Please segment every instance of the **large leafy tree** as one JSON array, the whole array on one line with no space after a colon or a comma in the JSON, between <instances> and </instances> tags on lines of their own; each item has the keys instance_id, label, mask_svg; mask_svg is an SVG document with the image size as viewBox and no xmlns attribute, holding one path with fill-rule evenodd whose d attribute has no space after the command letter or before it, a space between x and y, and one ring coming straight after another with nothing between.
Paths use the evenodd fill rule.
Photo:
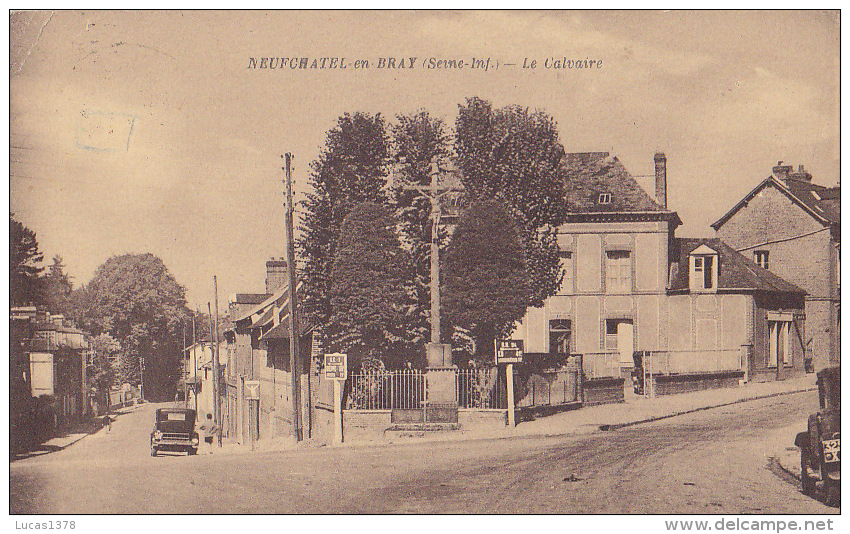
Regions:
<instances>
[{"instance_id":1,"label":"large leafy tree","mask_svg":"<svg viewBox=\"0 0 850 534\"><path fill-rule=\"evenodd\" d=\"M305 213L300 224L301 236L297 242L303 261L303 279L305 286L303 305L305 320L321 326L326 324L332 311L329 294L331 265L336 252L338 234L343 221L355 205L364 202L384 203L386 199L383 190L387 182L389 149L384 120L381 116L358 112L353 114L346 114L338 119L337 125L328 132L325 146L317 160L312 163L309 183L312 189L302 203Z\"/></svg>"},{"instance_id":2,"label":"large leafy tree","mask_svg":"<svg viewBox=\"0 0 850 534\"><path fill-rule=\"evenodd\" d=\"M408 339L411 345L419 346L428 339L429 325L428 321L430 306L430 274L431 204L427 197L416 191L403 189L407 185L430 185L434 166L445 167L451 156L450 138L441 119L430 117L427 111L420 111L412 115L401 115L397 117L397 123L391 126L393 171L392 203L398 220L401 240L411 254L414 265L416 292L416 303L411 330Z\"/></svg>"},{"instance_id":3,"label":"large leafy tree","mask_svg":"<svg viewBox=\"0 0 850 534\"><path fill-rule=\"evenodd\" d=\"M524 247L520 237L521 227L499 201L476 201L462 214L445 254L443 312L451 326L469 334L474 341L474 348L468 350L478 361L493 360L493 340L509 334L515 324L525 313L530 291Z\"/></svg>"},{"instance_id":4,"label":"large leafy tree","mask_svg":"<svg viewBox=\"0 0 850 534\"><path fill-rule=\"evenodd\" d=\"M144 381L146 397L156 399L172 399L179 376L182 339L182 323L188 315L184 289L172 276L160 258L149 253L114 256L98 267L93 278L85 289L83 317L87 328L96 335L107 331L121 345L119 378L136 386ZM142 358L145 369L142 375Z\"/></svg>"},{"instance_id":5,"label":"large leafy tree","mask_svg":"<svg viewBox=\"0 0 850 534\"><path fill-rule=\"evenodd\" d=\"M327 332L331 349L351 354L354 366L367 359L381 359L387 368L401 367L409 355L406 350L406 331L415 302L411 273L412 267L409 254L401 248L396 232L396 220L386 206L373 203L362 203L354 206L342 225L332 266L330 295L331 311Z\"/></svg>"},{"instance_id":6,"label":"large leafy tree","mask_svg":"<svg viewBox=\"0 0 850 534\"><path fill-rule=\"evenodd\" d=\"M72 277L65 272L65 266L63 263L63 258L59 255L54 255L52 259L52 263L48 268L43 280L44 295L46 307L51 313L62 314L69 318L75 317L75 306L74 302Z\"/></svg>"},{"instance_id":7,"label":"large leafy tree","mask_svg":"<svg viewBox=\"0 0 850 534\"><path fill-rule=\"evenodd\" d=\"M468 195L474 200L498 198L504 203L513 217L519 222L527 259L527 269L532 289L529 293L529 305L540 306L547 297L556 293L563 274L559 267L556 228L565 222L568 210L564 183L559 174L559 164L564 154L555 121L543 111L531 111L516 105L494 110L490 102L477 98L468 98L465 105L460 105L456 126L455 150L458 163L463 172L464 186Z\"/></svg>"},{"instance_id":8,"label":"large leafy tree","mask_svg":"<svg viewBox=\"0 0 850 534\"><path fill-rule=\"evenodd\" d=\"M43 254L39 249L36 233L15 219L14 214L10 214L10 303L16 305L37 304L43 300L42 286L40 276L44 268L38 265L43 261Z\"/></svg>"},{"instance_id":9,"label":"large leafy tree","mask_svg":"<svg viewBox=\"0 0 850 534\"><path fill-rule=\"evenodd\" d=\"M107 333L102 333L91 340L90 347L92 354L92 359L87 371L89 382L97 392L97 397L102 406L106 407L108 403L108 390L116 382L118 368L113 362L120 354L121 347L119 342Z\"/></svg>"}]
</instances>

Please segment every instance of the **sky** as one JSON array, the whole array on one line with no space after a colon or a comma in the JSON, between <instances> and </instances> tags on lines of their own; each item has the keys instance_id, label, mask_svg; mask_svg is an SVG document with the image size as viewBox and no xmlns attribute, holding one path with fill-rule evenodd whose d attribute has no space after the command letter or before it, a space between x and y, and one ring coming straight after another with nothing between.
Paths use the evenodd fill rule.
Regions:
<instances>
[{"instance_id":1,"label":"sky","mask_svg":"<svg viewBox=\"0 0 850 534\"><path fill-rule=\"evenodd\" d=\"M806 167L818 184L835 185L840 179L839 108L839 14L822 11L669 12L663 11L316 12L196 11L37 11L10 14L10 211L36 234L47 263L60 254L76 286L89 282L97 267L115 254L150 252L161 257L178 282L185 286L191 308L204 308L213 298L213 275L218 277L220 306L235 292L264 292L265 260L285 256L283 152L293 153L296 200L304 197L310 170L338 117L347 112L381 113L387 120L424 109L453 126L459 104L476 95L498 107L515 104L545 111L556 119L567 152L609 151L653 192L654 152L665 152L668 163L668 206L684 220L677 236L712 236L712 224L766 176L778 161ZM344 58L347 69L250 69L250 58ZM562 58L602 61L602 68L582 69L545 68ZM380 58L416 58L413 68L378 68ZM465 60L463 69L425 69L430 60ZM488 70L469 68L472 58L490 58ZM369 61L369 68L354 68L357 59Z\"/></svg>"}]
</instances>

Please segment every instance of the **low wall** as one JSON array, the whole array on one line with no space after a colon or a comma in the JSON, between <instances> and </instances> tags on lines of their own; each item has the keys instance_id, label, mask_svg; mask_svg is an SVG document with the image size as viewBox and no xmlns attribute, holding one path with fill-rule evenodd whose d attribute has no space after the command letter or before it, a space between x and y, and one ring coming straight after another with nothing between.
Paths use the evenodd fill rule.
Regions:
<instances>
[{"instance_id":1,"label":"low wall","mask_svg":"<svg viewBox=\"0 0 850 534\"><path fill-rule=\"evenodd\" d=\"M666 375L657 375L653 376L655 396L658 396L721 388L738 387L740 381L744 376L744 371L722 371L720 372Z\"/></svg>"},{"instance_id":2,"label":"low wall","mask_svg":"<svg viewBox=\"0 0 850 534\"><path fill-rule=\"evenodd\" d=\"M391 410L343 410L343 441L367 441L382 440L384 435L384 431L391 426Z\"/></svg>"},{"instance_id":3,"label":"low wall","mask_svg":"<svg viewBox=\"0 0 850 534\"><path fill-rule=\"evenodd\" d=\"M343 441L373 441L384 440L384 431L392 426L390 410L344 410L343 415ZM503 429L506 425L507 411L503 409L488 409L476 410L460 409L458 413L458 422L462 431L478 431ZM319 432L323 439L328 440L332 437L332 428L326 423L320 425L321 430Z\"/></svg>"},{"instance_id":4,"label":"low wall","mask_svg":"<svg viewBox=\"0 0 850 534\"><path fill-rule=\"evenodd\" d=\"M612 403L620 403L624 402L624 378L603 378L587 379L582 382L583 402L584 406L588 406Z\"/></svg>"},{"instance_id":5,"label":"low wall","mask_svg":"<svg viewBox=\"0 0 850 534\"><path fill-rule=\"evenodd\" d=\"M507 410L503 409L469 410L467 409L460 409L458 415L458 420L461 430L478 431L503 429L507 421Z\"/></svg>"}]
</instances>

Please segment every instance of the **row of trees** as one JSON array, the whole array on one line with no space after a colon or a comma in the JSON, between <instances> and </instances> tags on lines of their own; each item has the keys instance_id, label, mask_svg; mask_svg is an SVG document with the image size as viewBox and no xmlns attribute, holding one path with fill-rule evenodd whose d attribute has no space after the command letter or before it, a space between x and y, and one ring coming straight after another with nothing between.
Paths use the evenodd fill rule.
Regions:
<instances>
[{"instance_id":1,"label":"row of trees","mask_svg":"<svg viewBox=\"0 0 850 534\"><path fill-rule=\"evenodd\" d=\"M306 287L304 306L306 319L322 327L331 349L348 352L358 359L377 358L394 368L408 361L421 362L429 328L430 285L430 202L402 184L429 185L433 165L446 169L452 162L461 170L466 208L451 238L440 235L444 326L442 339L453 339L459 350L478 360L492 359L492 339L506 335L529 306L538 306L557 290L561 277L555 229L566 220L568 208L558 165L564 153L555 122L547 113L514 106L497 109L481 98L469 98L462 104L452 133L441 119L431 117L427 111L397 118L389 127L380 114L346 113L328 133L325 147L311 168L310 191L305 202L299 244Z\"/></svg>"},{"instance_id":2,"label":"row of trees","mask_svg":"<svg viewBox=\"0 0 850 534\"><path fill-rule=\"evenodd\" d=\"M62 257L57 255L46 271L40 265L44 256L39 250L36 234L10 215L10 301L13 306L36 305L53 314L62 314L80 328L92 333L92 364L88 370L90 383L102 392L117 381L138 386L144 381L147 397L153 399L173 397L180 371L184 327L191 314L185 298L185 288L176 281L160 258L149 253L114 256L98 267L90 282L75 289L72 278L66 273ZM205 321L201 320L197 327L206 331ZM112 365L117 354L118 368ZM142 357L145 369L142 376Z\"/></svg>"}]
</instances>

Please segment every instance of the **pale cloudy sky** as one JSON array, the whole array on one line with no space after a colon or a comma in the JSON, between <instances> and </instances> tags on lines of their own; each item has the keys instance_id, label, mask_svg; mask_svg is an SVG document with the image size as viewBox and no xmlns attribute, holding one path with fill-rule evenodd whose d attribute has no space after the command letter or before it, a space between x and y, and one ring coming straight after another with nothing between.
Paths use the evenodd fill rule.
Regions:
<instances>
[{"instance_id":1,"label":"pale cloudy sky","mask_svg":"<svg viewBox=\"0 0 850 534\"><path fill-rule=\"evenodd\" d=\"M807 166L817 183L834 186L839 177L839 15L835 12L662 12L156 12L62 11L12 13L10 31L10 210L36 233L47 258L60 253L77 284L88 282L97 266L114 254L149 251L161 257L179 282L187 286L190 305L204 307L212 297L212 275L218 274L222 307L232 292L262 292L266 258L284 255L282 152L294 153L296 188L305 189L310 166L339 115L359 110L382 113L388 119L423 108L453 124L459 102L476 95L500 105L516 104L545 110L557 120L566 151L611 151L636 175L652 174L654 151L664 151L668 159L668 202L685 223L677 235L713 235L709 226L769 173L778 160ZM373 65L369 70L248 70L249 57L367 58ZM501 62L498 70L423 70L425 58L466 59L477 57ZM601 70L556 70L542 68L543 59L565 57L603 60ZM379 57L417 57L415 69L376 69ZM524 58L539 60L536 70L520 68Z\"/></svg>"}]
</instances>

